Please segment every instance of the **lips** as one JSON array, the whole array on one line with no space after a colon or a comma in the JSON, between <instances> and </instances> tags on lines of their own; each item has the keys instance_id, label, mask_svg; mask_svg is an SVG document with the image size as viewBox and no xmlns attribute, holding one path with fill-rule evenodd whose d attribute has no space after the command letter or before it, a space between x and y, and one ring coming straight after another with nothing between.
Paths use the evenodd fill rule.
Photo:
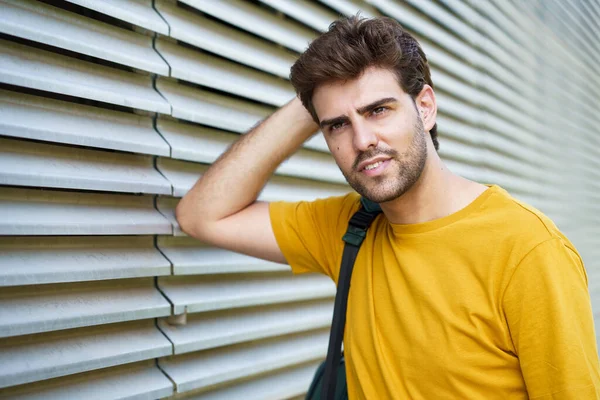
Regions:
<instances>
[{"instance_id":1,"label":"lips","mask_svg":"<svg viewBox=\"0 0 600 400\"><path fill-rule=\"evenodd\" d=\"M376 163L366 164L369 169L365 168L360 171L360 173L365 175L366 176L371 177L375 177L385 173L385 171L390 163L392 159L385 159L385 160L374 162Z\"/></svg>"},{"instance_id":2,"label":"lips","mask_svg":"<svg viewBox=\"0 0 600 400\"><path fill-rule=\"evenodd\" d=\"M365 161L360 163L357 168L359 172L371 170L377 168L378 166L373 164L382 163L391 159L390 158L386 156L378 156ZM368 166L371 169L367 169Z\"/></svg>"}]
</instances>

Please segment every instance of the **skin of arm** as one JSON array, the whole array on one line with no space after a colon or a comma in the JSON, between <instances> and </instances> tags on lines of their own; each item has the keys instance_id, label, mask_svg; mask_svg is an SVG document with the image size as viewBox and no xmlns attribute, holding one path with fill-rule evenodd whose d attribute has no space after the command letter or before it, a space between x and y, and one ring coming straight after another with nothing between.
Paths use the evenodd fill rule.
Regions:
<instances>
[{"instance_id":1,"label":"skin of arm","mask_svg":"<svg viewBox=\"0 0 600 400\"><path fill-rule=\"evenodd\" d=\"M176 218L182 230L187 234L206 243L223 248L276 262L287 263L276 242L270 222L268 203L257 201L258 195L277 167L290 156L309 138L317 131L318 127L301 103L298 98L294 98L238 140L224 153L220 156L182 199L176 209Z\"/></svg>"}]
</instances>

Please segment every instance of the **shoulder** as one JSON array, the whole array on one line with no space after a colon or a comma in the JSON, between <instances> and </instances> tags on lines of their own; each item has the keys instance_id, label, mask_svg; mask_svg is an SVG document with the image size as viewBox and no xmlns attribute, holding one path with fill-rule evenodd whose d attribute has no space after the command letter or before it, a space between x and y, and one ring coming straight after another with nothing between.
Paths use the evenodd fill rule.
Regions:
<instances>
[{"instance_id":1,"label":"shoulder","mask_svg":"<svg viewBox=\"0 0 600 400\"><path fill-rule=\"evenodd\" d=\"M502 226L507 239L518 240L525 243L530 248L551 239L559 239L565 243L568 247L574 247L551 219L538 209L512 196L507 191L497 186L491 187L494 191L485 211Z\"/></svg>"},{"instance_id":2,"label":"shoulder","mask_svg":"<svg viewBox=\"0 0 600 400\"><path fill-rule=\"evenodd\" d=\"M280 201L270 203L269 207L272 224L285 221L289 223L295 222L301 225L308 223L314 226L326 226L332 228L347 224L352 215L360 206L360 196L355 191L344 195L320 198L310 201L300 201L296 202Z\"/></svg>"},{"instance_id":3,"label":"shoulder","mask_svg":"<svg viewBox=\"0 0 600 400\"><path fill-rule=\"evenodd\" d=\"M509 270L514 270L518 265L540 257L541 254L546 262L553 258L558 259L565 256L580 268L583 268L583 262L575 247L550 218L538 209L512 196L502 188L495 186L495 191L486 211L493 224L495 230L499 228L503 247L507 253L507 266Z\"/></svg>"}]
</instances>

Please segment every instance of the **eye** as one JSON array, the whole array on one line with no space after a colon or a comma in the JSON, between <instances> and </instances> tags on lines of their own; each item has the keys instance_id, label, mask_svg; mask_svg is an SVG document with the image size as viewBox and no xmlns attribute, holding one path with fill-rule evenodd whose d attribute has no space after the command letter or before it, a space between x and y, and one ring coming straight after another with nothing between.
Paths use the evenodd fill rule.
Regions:
<instances>
[{"instance_id":1,"label":"eye","mask_svg":"<svg viewBox=\"0 0 600 400\"><path fill-rule=\"evenodd\" d=\"M372 115L379 115L385 113L388 109L388 108L384 106L380 106L372 110Z\"/></svg>"},{"instance_id":2,"label":"eye","mask_svg":"<svg viewBox=\"0 0 600 400\"><path fill-rule=\"evenodd\" d=\"M344 127L346 123L340 122L333 124L330 127L330 131L332 132L340 129Z\"/></svg>"}]
</instances>

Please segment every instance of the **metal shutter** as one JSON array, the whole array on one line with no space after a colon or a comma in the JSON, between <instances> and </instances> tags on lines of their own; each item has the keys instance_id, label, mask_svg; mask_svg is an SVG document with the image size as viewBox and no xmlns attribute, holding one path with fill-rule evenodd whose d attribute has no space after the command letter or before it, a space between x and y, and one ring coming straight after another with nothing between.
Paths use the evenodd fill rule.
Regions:
<instances>
[{"instance_id":1,"label":"metal shutter","mask_svg":"<svg viewBox=\"0 0 600 400\"><path fill-rule=\"evenodd\" d=\"M387 15L397 19L420 39L431 61L438 100L441 154L452 170L478 181L498 184L547 213L576 244L586 263L595 311L600 308L599 211L597 108L600 104L598 25L600 6L594 2L526 1L319 0L194 1L142 0L0 0L0 287L0 364L0 397L24 399L79 398L277 399L302 397L325 351L335 289L326 277L311 275L292 277L288 267L221 250L191 239L182 233L174 218L174 206L205 170L236 138L295 95L288 80L289 68L301 51L340 14ZM280 167L260 196L266 200L299 200L341 194L349 190L319 134Z\"/></svg>"}]
</instances>

